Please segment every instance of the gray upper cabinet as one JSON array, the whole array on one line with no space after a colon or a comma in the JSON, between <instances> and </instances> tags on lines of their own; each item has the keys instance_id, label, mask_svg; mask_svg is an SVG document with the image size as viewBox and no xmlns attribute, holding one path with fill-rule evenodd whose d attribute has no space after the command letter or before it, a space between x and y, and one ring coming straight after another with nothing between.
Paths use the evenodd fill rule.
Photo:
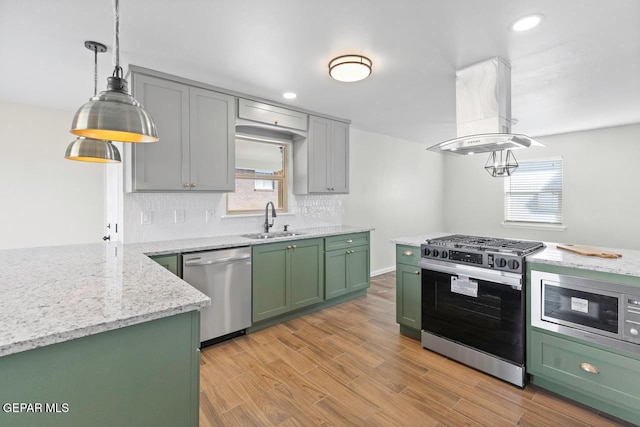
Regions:
<instances>
[{"instance_id":1,"label":"gray upper cabinet","mask_svg":"<svg viewBox=\"0 0 640 427\"><path fill-rule=\"evenodd\" d=\"M294 143L294 193L298 194L319 193L349 193L349 125L342 122L314 116L309 116L309 134L307 140Z\"/></svg>"},{"instance_id":2,"label":"gray upper cabinet","mask_svg":"<svg viewBox=\"0 0 640 427\"><path fill-rule=\"evenodd\" d=\"M266 124L307 131L307 114L275 106L268 104L240 98L238 106L238 118Z\"/></svg>"},{"instance_id":3,"label":"gray upper cabinet","mask_svg":"<svg viewBox=\"0 0 640 427\"><path fill-rule=\"evenodd\" d=\"M145 74L133 73L132 78L133 94L151 115L158 129L159 142L144 144L130 144L130 159L127 159L127 191L142 191L234 191L235 151L234 139L235 131L235 100L232 96Z\"/></svg>"}]
</instances>

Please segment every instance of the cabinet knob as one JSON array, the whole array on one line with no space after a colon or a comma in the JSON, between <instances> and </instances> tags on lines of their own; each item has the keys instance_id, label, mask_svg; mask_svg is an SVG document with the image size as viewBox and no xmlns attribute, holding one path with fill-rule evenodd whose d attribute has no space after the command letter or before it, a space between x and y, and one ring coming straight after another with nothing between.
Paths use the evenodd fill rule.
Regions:
<instances>
[{"instance_id":1,"label":"cabinet knob","mask_svg":"<svg viewBox=\"0 0 640 427\"><path fill-rule=\"evenodd\" d=\"M189 187L189 183L184 183L183 186L184 188L188 188Z\"/></svg>"},{"instance_id":2,"label":"cabinet knob","mask_svg":"<svg viewBox=\"0 0 640 427\"><path fill-rule=\"evenodd\" d=\"M296 245L292 245L292 247L294 250L297 246Z\"/></svg>"},{"instance_id":3,"label":"cabinet knob","mask_svg":"<svg viewBox=\"0 0 640 427\"><path fill-rule=\"evenodd\" d=\"M190 187L196 187L196 185L197 184L194 183L190 184Z\"/></svg>"},{"instance_id":4,"label":"cabinet knob","mask_svg":"<svg viewBox=\"0 0 640 427\"><path fill-rule=\"evenodd\" d=\"M409 250L405 251L404 251L403 255L408 256L413 256L413 251Z\"/></svg>"},{"instance_id":5,"label":"cabinet knob","mask_svg":"<svg viewBox=\"0 0 640 427\"><path fill-rule=\"evenodd\" d=\"M589 363L584 362L580 364L580 368L585 371L589 373L595 374L599 374L599 370L593 365Z\"/></svg>"},{"instance_id":6,"label":"cabinet knob","mask_svg":"<svg viewBox=\"0 0 640 427\"><path fill-rule=\"evenodd\" d=\"M293 247L290 245L286 247L288 248L286 249L290 249Z\"/></svg>"},{"instance_id":7,"label":"cabinet knob","mask_svg":"<svg viewBox=\"0 0 640 427\"><path fill-rule=\"evenodd\" d=\"M416 275L420 275L420 271L418 270L419 271L415 271L414 274Z\"/></svg>"},{"instance_id":8,"label":"cabinet knob","mask_svg":"<svg viewBox=\"0 0 640 427\"><path fill-rule=\"evenodd\" d=\"M345 242L348 243L353 243L353 240L351 239L349 239Z\"/></svg>"}]
</instances>

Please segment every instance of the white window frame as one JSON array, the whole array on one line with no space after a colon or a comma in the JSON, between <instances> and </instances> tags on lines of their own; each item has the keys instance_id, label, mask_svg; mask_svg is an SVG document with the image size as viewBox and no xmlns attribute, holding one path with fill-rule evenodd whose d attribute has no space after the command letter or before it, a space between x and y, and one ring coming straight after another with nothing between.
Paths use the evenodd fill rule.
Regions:
<instances>
[{"instance_id":1,"label":"white window frame","mask_svg":"<svg viewBox=\"0 0 640 427\"><path fill-rule=\"evenodd\" d=\"M519 166L510 177L505 178L504 189L504 220L502 225L506 227L519 228L532 228L541 229L562 230L566 229L564 222L564 162L562 157L554 157L552 158L530 159L519 161ZM549 211L559 216L559 221L555 221L535 220L533 213L530 218L519 220L509 215L510 208L518 207L515 202L510 206L510 200L509 196L514 194L512 181L519 178L518 173L526 170L528 166L534 164L551 163L553 162L560 162L560 174L559 207L554 211ZM538 194L553 193L557 196L558 190L546 192L539 188L532 188L531 191L518 192L521 194ZM542 182L535 182L532 184L542 185Z\"/></svg>"}]
</instances>

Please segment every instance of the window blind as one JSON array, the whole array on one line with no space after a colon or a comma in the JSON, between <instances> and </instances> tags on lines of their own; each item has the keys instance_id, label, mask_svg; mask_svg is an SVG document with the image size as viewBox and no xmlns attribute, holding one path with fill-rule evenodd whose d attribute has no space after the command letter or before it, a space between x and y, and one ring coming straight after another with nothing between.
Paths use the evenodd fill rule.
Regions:
<instances>
[{"instance_id":1,"label":"window blind","mask_svg":"<svg viewBox=\"0 0 640 427\"><path fill-rule=\"evenodd\" d=\"M522 161L509 178L505 180L505 222L525 222L555 224L562 224L563 216L562 210L563 172L562 159Z\"/></svg>"}]
</instances>

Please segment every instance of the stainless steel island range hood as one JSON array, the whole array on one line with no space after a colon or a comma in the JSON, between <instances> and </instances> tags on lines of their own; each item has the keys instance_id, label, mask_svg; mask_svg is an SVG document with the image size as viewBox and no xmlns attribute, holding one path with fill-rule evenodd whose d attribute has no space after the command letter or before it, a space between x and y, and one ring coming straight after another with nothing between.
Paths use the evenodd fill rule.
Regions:
<instances>
[{"instance_id":1,"label":"stainless steel island range hood","mask_svg":"<svg viewBox=\"0 0 640 427\"><path fill-rule=\"evenodd\" d=\"M543 146L526 135L518 134L511 134L511 67L503 58L495 57L488 60L478 63L456 72L456 110L457 138L440 143L428 148L429 151L458 155L493 152L538 146Z\"/></svg>"}]
</instances>

